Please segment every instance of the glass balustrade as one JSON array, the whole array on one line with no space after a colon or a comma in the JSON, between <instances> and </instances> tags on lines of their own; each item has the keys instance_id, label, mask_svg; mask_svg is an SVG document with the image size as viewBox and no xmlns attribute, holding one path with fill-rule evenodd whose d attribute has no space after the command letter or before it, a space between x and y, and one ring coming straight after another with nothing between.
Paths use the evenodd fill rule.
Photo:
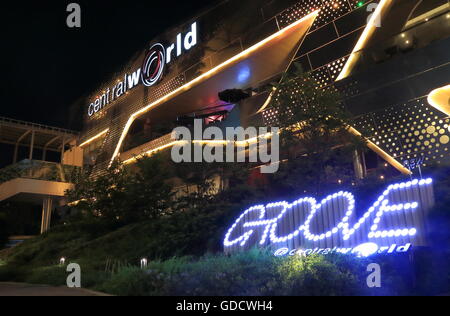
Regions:
<instances>
[{"instance_id":1,"label":"glass balustrade","mask_svg":"<svg viewBox=\"0 0 450 316\"><path fill-rule=\"evenodd\" d=\"M80 168L73 166L65 165L49 162L33 160L24 160L20 162L0 170L0 184L19 178L49 181L70 183L72 179L76 176Z\"/></svg>"}]
</instances>

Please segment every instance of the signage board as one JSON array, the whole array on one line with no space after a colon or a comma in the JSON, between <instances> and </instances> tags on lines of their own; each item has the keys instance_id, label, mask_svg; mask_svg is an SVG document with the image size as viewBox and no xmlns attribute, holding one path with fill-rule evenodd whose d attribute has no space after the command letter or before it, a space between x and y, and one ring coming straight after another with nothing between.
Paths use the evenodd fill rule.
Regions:
<instances>
[{"instance_id":1,"label":"signage board","mask_svg":"<svg viewBox=\"0 0 450 316\"><path fill-rule=\"evenodd\" d=\"M255 247L269 247L274 250L277 255L283 255L295 253L303 254L340 252L345 253L353 252L362 253L386 253L403 252L413 246L425 245L425 220L427 212L434 204L433 185L433 179L422 179L391 185L380 195L366 212L358 210L354 195L349 192L338 192L327 197L319 203L314 197L303 197L291 203L285 202L280 202L254 206L244 211L227 232L224 241L224 248L227 253L245 250Z\"/></svg>"},{"instance_id":2,"label":"signage board","mask_svg":"<svg viewBox=\"0 0 450 316\"><path fill-rule=\"evenodd\" d=\"M129 91L142 84L148 88L157 84L162 80L166 66L171 63L177 58L197 45L198 41L198 26L196 22L190 26L190 30L185 34L179 33L173 43L169 45L164 45L160 43L152 45L145 55L142 65L142 67L129 74L125 74L122 80L120 80L113 86L108 88L89 105L88 110L89 118L106 107L114 101L120 98Z\"/></svg>"}]
</instances>

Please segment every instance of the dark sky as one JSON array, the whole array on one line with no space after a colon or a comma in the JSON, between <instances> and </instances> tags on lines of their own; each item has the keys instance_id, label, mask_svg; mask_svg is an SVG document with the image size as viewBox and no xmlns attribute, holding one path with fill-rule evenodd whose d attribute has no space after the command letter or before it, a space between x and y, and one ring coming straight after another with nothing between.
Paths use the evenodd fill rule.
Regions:
<instances>
[{"instance_id":1,"label":"dark sky","mask_svg":"<svg viewBox=\"0 0 450 316\"><path fill-rule=\"evenodd\" d=\"M135 52L144 49L145 45L150 43L153 37L161 33L167 28L183 22L204 8L216 2L215 0L191 0L185 1L163 0L127 0L123 1L103 0L73 1L18 0L2 2L2 16L0 20L1 48L1 93L0 116L69 128L78 128L77 118L70 118L69 111L71 104L83 95L92 91L121 65L125 64ZM82 10L82 29L69 29L66 25L67 12L65 7L72 2L80 3Z\"/></svg>"}]
</instances>

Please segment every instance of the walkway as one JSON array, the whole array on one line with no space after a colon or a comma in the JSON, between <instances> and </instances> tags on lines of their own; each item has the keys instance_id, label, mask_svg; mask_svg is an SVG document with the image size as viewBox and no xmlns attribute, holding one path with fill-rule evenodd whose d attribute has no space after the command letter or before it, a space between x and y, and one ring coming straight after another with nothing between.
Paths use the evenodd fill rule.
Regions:
<instances>
[{"instance_id":1,"label":"walkway","mask_svg":"<svg viewBox=\"0 0 450 316\"><path fill-rule=\"evenodd\" d=\"M88 290L82 289L72 289L65 287L53 287L41 285L34 285L15 283L0 283L0 296L10 296L8 297L25 296L50 297L55 296L61 297L64 296L74 297L97 296L109 296L109 295Z\"/></svg>"}]
</instances>

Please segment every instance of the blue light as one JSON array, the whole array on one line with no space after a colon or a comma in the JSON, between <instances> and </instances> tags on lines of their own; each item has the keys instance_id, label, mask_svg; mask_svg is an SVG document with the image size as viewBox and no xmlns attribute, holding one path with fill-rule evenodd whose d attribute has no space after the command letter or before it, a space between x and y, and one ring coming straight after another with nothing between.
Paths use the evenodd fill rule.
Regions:
<instances>
[{"instance_id":1,"label":"blue light","mask_svg":"<svg viewBox=\"0 0 450 316\"><path fill-rule=\"evenodd\" d=\"M239 217L226 234L224 242L225 249L235 246L245 247L252 236L258 234L259 242L252 237L251 241L261 246L272 245L288 242L294 240L302 244L302 237L311 242L318 242L337 237L344 241L348 241L364 227L370 228L367 236L368 240L405 237L414 237L419 233L415 227L396 227L384 231L378 229L386 225L383 219L386 213L405 212L414 212L423 206L417 201L407 201L403 204L393 204L391 200L392 193L399 190L403 191L422 187L433 183L432 179L425 180L415 180L408 182L390 185L361 218L354 220L355 206L355 199L351 193L342 191L326 197L319 205L313 197L302 198L290 204L286 202L281 202L255 206L247 210ZM314 234L311 230L313 219L322 215L321 213L328 209L329 205L339 205L339 209L335 211L343 217L335 227L326 232ZM298 207L302 208L300 218L306 219L303 224L295 222L295 227L290 227L288 233L284 219L293 217ZM240 237L232 237L233 233L238 233ZM278 236L281 230L285 236ZM354 224L350 225L351 219Z\"/></svg>"},{"instance_id":2,"label":"blue light","mask_svg":"<svg viewBox=\"0 0 450 316\"><path fill-rule=\"evenodd\" d=\"M352 254L359 258L364 258L369 257L373 255L388 254L395 254L406 253L411 249L412 245L408 243L402 246L402 245L393 244L389 246L385 247L381 247L374 243L365 243L360 245L353 248L340 248L336 247L332 249L331 248L323 249L316 248L314 249L294 249L290 250L289 248L285 247L279 249L274 252L274 256L278 257L291 256L296 256L305 257L316 254L319 255L327 255L335 253L342 254Z\"/></svg>"},{"instance_id":3,"label":"blue light","mask_svg":"<svg viewBox=\"0 0 450 316\"><path fill-rule=\"evenodd\" d=\"M289 253L289 249L287 248L281 248L277 250L274 254L276 257L280 257L284 256Z\"/></svg>"},{"instance_id":4,"label":"blue light","mask_svg":"<svg viewBox=\"0 0 450 316\"><path fill-rule=\"evenodd\" d=\"M365 243L367 244L363 244L355 248L353 248L355 249L351 252L357 255L359 257L368 257L377 253L379 249L378 245L374 243Z\"/></svg>"},{"instance_id":5,"label":"blue light","mask_svg":"<svg viewBox=\"0 0 450 316\"><path fill-rule=\"evenodd\" d=\"M239 83L246 83L249 79L251 76L251 71L249 66L243 66L239 71L237 79Z\"/></svg>"}]
</instances>

